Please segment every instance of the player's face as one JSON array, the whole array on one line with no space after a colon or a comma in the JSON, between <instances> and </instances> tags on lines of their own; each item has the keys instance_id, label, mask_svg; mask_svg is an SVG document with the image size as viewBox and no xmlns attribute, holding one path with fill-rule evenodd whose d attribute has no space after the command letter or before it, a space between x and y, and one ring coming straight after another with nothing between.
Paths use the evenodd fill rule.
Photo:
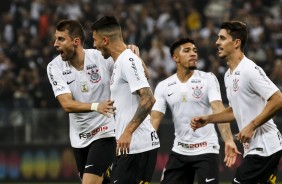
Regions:
<instances>
[{"instance_id":1,"label":"player's face","mask_svg":"<svg viewBox=\"0 0 282 184\"><path fill-rule=\"evenodd\" d=\"M197 60L198 58L197 49L194 44L190 43L186 43L182 45L181 45L179 50L178 53L177 55L176 53L176 62L180 64L180 66L184 67L185 68L189 68L187 69L193 70L197 68Z\"/></svg>"},{"instance_id":2,"label":"player's face","mask_svg":"<svg viewBox=\"0 0 282 184\"><path fill-rule=\"evenodd\" d=\"M74 43L75 41L69 35L67 30L62 32L57 30L56 29L55 35L55 39L54 46L60 53L61 57L63 61L69 61L74 57L75 53L75 48L76 48Z\"/></svg>"},{"instance_id":3,"label":"player's face","mask_svg":"<svg viewBox=\"0 0 282 184\"><path fill-rule=\"evenodd\" d=\"M101 34L97 34L97 32L95 31L93 31L93 47L101 52L101 53L105 59L107 59L111 56L106 46L108 45L108 41L106 37L102 36Z\"/></svg>"},{"instance_id":4,"label":"player's face","mask_svg":"<svg viewBox=\"0 0 282 184\"><path fill-rule=\"evenodd\" d=\"M218 40L217 38L216 44L218 48L218 56L223 59L227 57L234 52L235 46L235 41L233 40L232 39L231 35L225 30L227 29L221 29L218 35Z\"/></svg>"}]
</instances>

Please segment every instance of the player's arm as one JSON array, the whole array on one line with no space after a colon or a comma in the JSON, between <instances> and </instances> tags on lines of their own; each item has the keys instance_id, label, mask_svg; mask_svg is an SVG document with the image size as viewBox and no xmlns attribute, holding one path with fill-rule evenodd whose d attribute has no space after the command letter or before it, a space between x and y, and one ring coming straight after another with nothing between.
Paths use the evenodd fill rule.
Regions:
<instances>
[{"instance_id":1,"label":"player's arm","mask_svg":"<svg viewBox=\"0 0 282 184\"><path fill-rule=\"evenodd\" d=\"M131 139L133 133L139 126L149 114L155 102L155 99L152 92L150 87L146 87L140 89L136 91L137 93L140 97L139 105L132 119L126 127L124 131L120 137L117 141L116 153L118 156L118 152L120 151L122 155L126 155L127 152L128 154L130 150L129 150Z\"/></svg>"},{"instance_id":2,"label":"player's arm","mask_svg":"<svg viewBox=\"0 0 282 184\"><path fill-rule=\"evenodd\" d=\"M228 141L232 140L233 142L233 138L230 127L230 123L229 122L227 123L221 123L217 124L218 127L221 135L224 141ZM210 104L214 114L219 113L225 110L225 108L222 102L223 101L215 100L217 101L212 101Z\"/></svg>"},{"instance_id":3,"label":"player's arm","mask_svg":"<svg viewBox=\"0 0 282 184\"><path fill-rule=\"evenodd\" d=\"M250 123L251 125L256 127L256 128L260 126L266 122L274 116L278 111L282 109L282 93L279 91L278 91L274 93L268 100L265 107L261 113Z\"/></svg>"},{"instance_id":4,"label":"player's arm","mask_svg":"<svg viewBox=\"0 0 282 184\"><path fill-rule=\"evenodd\" d=\"M151 114L151 122L153 126L155 129L156 130L158 130L160 124L164 116L165 115L161 112L154 110L152 110L150 116Z\"/></svg>"},{"instance_id":5,"label":"player's arm","mask_svg":"<svg viewBox=\"0 0 282 184\"><path fill-rule=\"evenodd\" d=\"M71 94L72 93L66 93L58 96L57 97L58 100L60 104L65 111L69 113L80 112L85 112L96 111L109 117L109 114L107 113L114 113L115 107L113 107L113 101L107 100L108 101L89 103L84 103L74 100Z\"/></svg>"},{"instance_id":6,"label":"player's arm","mask_svg":"<svg viewBox=\"0 0 282 184\"><path fill-rule=\"evenodd\" d=\"M237 139L242 143L249 142L254 133L255 129L262 125L274 116L278 111L282 109L282 95L280 91L277 91L269 98L262 112L256 117L247 125L236 135Z\"/></svg>"},{"instance_id":7,"label":"player's arm","mask_svg":"<svg viewBox=\"0 0 282 184\"><path fill-rule=\"evenodd\" d=\"M226 109L219 113L207 115L201 116L193 117L190 124L192 128L193 129L195 130L204 126L209 123L224 123L233 121L235 119L232 108L231 107L227 107Z\"/></svg>"},{"instance_id":8,"label":"player's arm","mask_svg":"<svg viewBox=\"0 0 282 184\"><path fill-rule=\"evenodd\" d=\"M155 102L155 99L152 92L150 87L144 87L146 88L142 88L136 91L137 93L140 97L139 105L132 119L128 125L125 130L126 131L132 134L139 126L148 115L150 112Z\"/></svg>"},{"instance_id":9,"label":"player's arm","mask_svg":"<svg viewBox=\"0 0 282 184\"><path fill-rule=\"evenodd\" d=\"M222 138L224 140L225 144L225 155L224 162L225 162L227 167L231 167L235 163L237 158L237 154L241 154L238 150L236 145L233 139L233 137L230 126L230 123L218 123L217 125ZM217 100L210 103L213 111L213 113L219 113L223 111L224 111L225 108L222 102L222 101Z\"/></svg>"}]
</instances>

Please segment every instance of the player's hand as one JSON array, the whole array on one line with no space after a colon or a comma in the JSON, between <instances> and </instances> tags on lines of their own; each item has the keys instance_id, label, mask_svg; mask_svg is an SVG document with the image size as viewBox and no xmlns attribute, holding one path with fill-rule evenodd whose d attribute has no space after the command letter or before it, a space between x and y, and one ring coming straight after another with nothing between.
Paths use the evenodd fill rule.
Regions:
<instances>
[{"instance_id":1,"label":"player's hand","mask_svg":"<svg viewBox=\"0 0 282 184\"><path fill-rule=\"evenodd\" d=\"M126 156L130 151L130 145L132 134L125 131L123 133L117 141L116 151L116 155L120 154L119 153L119 151L121 155Z\"/></svg>"},{"instance_id":2,"label":"player's hand","mask_svg":"<svg viewBox=\"0 0 282 184\"><path fill-rule=\"evenodd\" d=\"M236 136L238 141L241 143L249 143L249 142L253 135L255 131L254 126L253 127L252 123L250 123L242 129L239 133L234 136Z\"/></svg>"},{"instance_id":3,"label":"player's hand","mask_svg":"<svg viewBox=\"0 0 282 184\"><path fill-rule=\"evenodd\" d=\"M235 141L229 141L225 142L225 155L224 162L225 162L227 167L231 167L236 161L238 153L239 154L241 154L241 152L239 152L235 143L233 142Z\"/></svg>"},{"instance_id":4,"label":"player's hand","mask_svg":"<svg viewBox=\"0 0 282 184\"><path fill-rule=\"evenodd\" d=\"M192 118L190 125L193 130L195 131L195 130L204 126L208 124L207 117L208 116L200 116Z\"/></svg>"},{"instance_id":5,"label":"player's hand","mask_svg":"<svg viewBox=\"0 0 282 184\"><path fill-rule=\"evenodd\" d=\"M132 50L132 52L139 56L140 56L140 52L139 47L133 44L129 44L131 45L127 45L127 48Z\"/></svg>"},{"instance_id":6,"label":"player's hand","mask_svg":"<svg viewBox=\"0 0 282 184\"><path fill-rule=\"evenodd\" d=\"M98 112L108 117L110 117L110 114L115 114L115 112L116 108L113 105L114 101L108 100L107 101L99 102L97 109L97 113Z\"/></svg>"}]
</instances>

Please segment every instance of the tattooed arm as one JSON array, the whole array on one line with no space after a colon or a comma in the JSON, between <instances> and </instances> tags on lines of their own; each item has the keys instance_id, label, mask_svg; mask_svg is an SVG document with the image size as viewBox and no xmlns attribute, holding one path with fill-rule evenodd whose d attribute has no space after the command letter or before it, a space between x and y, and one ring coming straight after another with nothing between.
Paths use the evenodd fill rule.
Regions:
<instances>
[{"instance_id":1,"label":"tattooed arm","mask_svg":"<svg viewBox=\"0 0 282 184\"><path fill-rule=\"evenodd\" d=\"M129 148L131 140L132 135L134 131L135 131L148 115L150 112L152 107L155 102L155 99L151 90L149 87L148 87L137 90L137 93L140 97L139 105L132 119L127 126L117 142L116 155L120 149L121 154L125 154L129 152Z\"/></svg>"}]
</instances>

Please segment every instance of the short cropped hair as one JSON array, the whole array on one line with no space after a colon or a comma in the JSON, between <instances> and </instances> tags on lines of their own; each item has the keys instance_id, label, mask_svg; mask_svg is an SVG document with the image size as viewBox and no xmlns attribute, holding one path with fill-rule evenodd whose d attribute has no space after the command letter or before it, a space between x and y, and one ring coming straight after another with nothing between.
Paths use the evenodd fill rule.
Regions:
<instances>
[{"instance_id":1,"label":"short cropped hair","mask_svg":"<svg viewBox=\"0 0 282 184\"><path fill-rule=\"evenodd\" d=\"M116 18L112 16L105 16L96 21L91 25L91 29L92 31L96 31L99 32L100 30L104 32L111 32L111 31L116 29L120 29L120 25Z\"/></svg>"},{"instance_id":2,"label":"short cropped hair","mask_svg":"<svg viewBox=\"0 0 282 184\"><path fill-rule=\"evenodd\" d=\"M241 45L240 47L241 51L243 51L245 47L248 37L248 33L246 25L242 22L238 21L227 21L229 22L224 22L222 23L220 28L226 30L228 34L230 34L233 40L238 39L242 40L241 41Z\"/></svg>"},{"instance_id":3,"label":"short cropped hair","mask_svg":"<svg viewBox=\"0 0 282 184\"><path fill-rule=\"evenodd\" d=\"M182 45L186 43L191 43L195 45L195 44L194 40L191 39L187 37L186 38L182 38L173 43L170 47L170 53L172 58L174 54L174 51Z\"/></svg>"},{"instance_id":4,"label":"short cropped hair","mask_svg":"<svg viewBox=\"0 0 282 184\"><path fill-rule=\"evenodd\" d=\"M82 43L85 41L85 35L84 30L82 26L78 21L74 20L62 20L56 25L56 29L59 31L63 31L68 30L68 35L69 33L70 37L74 39L74 38L79 37Z\"/></svg>"}]
</instances>

